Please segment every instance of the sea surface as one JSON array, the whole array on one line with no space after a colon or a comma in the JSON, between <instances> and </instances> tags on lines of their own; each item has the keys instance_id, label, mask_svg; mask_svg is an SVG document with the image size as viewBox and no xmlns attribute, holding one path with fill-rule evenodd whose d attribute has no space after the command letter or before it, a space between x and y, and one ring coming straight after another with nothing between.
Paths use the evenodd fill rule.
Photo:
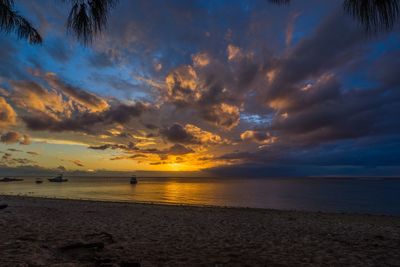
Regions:
<instances>
[{"instance_id":1,"label":"sea surface","mask_svg":"<svg viewBox=\"0 0 400 267\"><path fill-rule=\"evenodd\" d=\"M265 208L293 210L360 213L400 215L400 179L392 178L138 178L138 185L129 185L129 177L66 177L70 181L62 183L51 183L44 179L42 184L35 184L36 177L24 177L24 181L14 182L0 182L0 195L22 195L59 198L131 202L145 202L171 204L202 205L240 207Z\"/></svg>"}]
</instances>

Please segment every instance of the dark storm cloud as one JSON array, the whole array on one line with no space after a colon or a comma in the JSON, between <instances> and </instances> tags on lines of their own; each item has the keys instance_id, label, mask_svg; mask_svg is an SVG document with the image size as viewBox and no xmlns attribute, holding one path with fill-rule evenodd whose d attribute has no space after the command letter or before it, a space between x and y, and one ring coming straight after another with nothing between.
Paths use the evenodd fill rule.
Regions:
<instances>
[{"instance_id":1,"label":"dark storm cloud","mask_svg":"<svg viewBox=\"0 0 400 267\"><path fill-rule=\"evenodd\" d=\"M71 131L94 133L101 130L92 128L95 126L102 126L111 125L115 123L119 123L121 124L128 123L133 118L138 117L149 107L139 102L132 105L123 104L121 103L102 112L87 113L81 113L69 118L65 118L61 120L57 120L43 113L41 114L22 116L22 119L29 129L37 131L44 130L56 132Z\"/></svg>"},{"instance_id":2,"label":"dark storm cloud","mask_svg":"<svg viewBox=\"0 0 400 267\"><path fill-rule=\"evenodd\" d=\"M267 88L265 97L268 104L278 112L267 129L279 138L281 143L298 143L312 145L344 139L359 138L372 135L393 134L399 134L399 127L395 124L396 119L394 115L400 106L400 94L398 90L388 89L387 83L396 84L393 72L396 60L387 58L381 60L380 68L373 68L379 72L374 76L379 78L382 86L377 85L375 89L353 88L347 88L335 73L355 61L359 60L364 50L367 39L361 30L356 27L340 14L334 13L324 21L312 35L300 41L290 54L279 62L276 68L277 73L271 85Z\"/></svg>"},{"instance_id":3,"label":"dark storm cloud","mask_svg":"<svg viewBox=\"0 0 400 267\"><path fill-rule=\"evenodd\" d=\"M169 155L183 155L191 153L195 153L194 152L191 148L186 147L183 145L179 144L175 144L163 152Z\"/></svg>"},{"instance_id":4,"label":"dark storm cloud","mask_svg":"<svg viewBox=\"0 0 400 267\"><path fill-rule=\"evenodd\" d=\"M400 75L397 73L400 68L400 61L395 59L397 59L400 57L400 49L395 51L385 52L375 63L369 74L377 79L381 83L383 88L391 88L395 89L400 87Z\"/></svg>"},{"instance_id":5,"label":"dark storm cloud","mask_svg":"<svg viewBox=\"0 0 400 267\"><path fill-rule=\"evenodd\" d=\"M170 127L165 128L160 130L161 135L167 139L169 141L179 143L191 143L196 142L196 138L183 127L179 124L175 123Z\"/></svg>"},{"instance_id":6,"label":"dark storm cloud","mask_svg":"<svg viewBox=\"0 0 400 267\"><path fill-rule=\"evenodd\" d=\"M88 149L101 150L112 149L116 150L117 149L122 151L126 153L134 153L133 155L125 156L127 155L111 158L115 160L120 159L133 159L139 157L138 155L144 156L148 154L153 155L157 155L162 158L166 158L170 155L183 155L196 152L194 150L181 144L175 144L169 147L164 149L152 148L140 148L136 146L131 141L126 144L108 144L96 146L89 146Z\"/></svg>"},{"instance_id":7,"label":"dark storm cloud","mask_svg":"<svg viewBox=\"0 0 400 267\"><path fill-rule=\"evenodd\" d=\"M311 36L303 39L291 52L287 58L278 63L278 74L268 91L268 97L273 99L280 96L286 96L296 89L296 84L305 80L315 78L328 71L333 71L337 68L350 63L353 60L362 55L363 45L367 40L364 32L349 21L347 17L336 11L325 20Z\"/></svg>"},{"instance_id":8,"label":"dark storm cloud","mask_svg":"<svg viewBox=\"0 0 400 267\"><path fill-rule=\"evenodd\" d=\"M362 137L374 135L377 136L387 134L398 134L400 130L396 117L397 110L400 108L400 91L396 90L372 89L368 90L362 89L356 89L348 91L339 90L338 84L333 87L328 87L329 85L319 88L316 94L323 95L325 91L336 91L326 93L325 97L314 96L318 100L314 102L312 94L305 98L296 100L305 104L299 107L293 112L289 112L287 117L277 117L268 129L284 141L295 141L315 145L323 142Z\"/></svg>"},{"instance_id":9,"label":"dark storm cloud","mask_svg":"<svg viewBox=\"0 0 400 267\"><path fill-rule=\"evenodd\" d=\"M251 62L249 54L237 59L233 63L225 62L225 63L215 59L211 59L213 55L203 54L197 54L193 56L193 66L181 66L171 71L166 78L166 95L167 101L173 103L179 108L192 108L198 111L201 118L211 123L226 129L231 129L239 124L240 116L240 108L244 101L246 93L251 89L256 78L262 74L262 62Z\"/></svg>"},{"instance_id":10,"label":"dark storm cloud","mask_svg":"<svg viewBox=\"0 0 400 267\"><path fill-rule=\"evenodd\" d=\"M154 130L158 129L158 126L155 125L151 123L143 123L146 128L150 130Z\"/></svg>"}]
</instances>

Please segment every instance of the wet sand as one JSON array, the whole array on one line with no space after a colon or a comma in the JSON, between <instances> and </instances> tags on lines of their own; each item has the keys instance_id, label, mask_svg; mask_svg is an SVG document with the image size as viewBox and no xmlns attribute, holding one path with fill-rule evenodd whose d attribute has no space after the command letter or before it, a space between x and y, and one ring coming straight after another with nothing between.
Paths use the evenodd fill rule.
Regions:
<instances>
[{"instance_id":1,"label":"wet sand","mask_svg":"<svg viewBox=\"0 0 400 267\"><path fill-rule=\"evenodd\" d=\"M47 199L23 197L0 196L0 204L7 203L8 207L0 211L0 266L400 266L400 217L347 214L334 214L256 209L180 206Z\"/></svg>"}]
</instances>

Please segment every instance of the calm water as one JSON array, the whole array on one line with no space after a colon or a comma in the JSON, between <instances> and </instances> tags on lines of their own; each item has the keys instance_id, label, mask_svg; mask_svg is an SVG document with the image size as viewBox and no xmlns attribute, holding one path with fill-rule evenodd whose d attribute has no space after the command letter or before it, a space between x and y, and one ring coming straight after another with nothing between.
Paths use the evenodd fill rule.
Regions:
<instances>
[{"instance_id":1,"label":"calm water","mask_svg":"<svg viewBox=\"0 0 400 267\"><path fill-rule=\"evenodd\" d=\"M0 194L24 195L110 201L149 202L176 204L209 205L301 210L337 212L351 212L400 215L400 179L354 179L312 178L277 178L257 179L253 178L243 179L234 178L230 179L222 178L139 178L138 185L129 185L129 178L120 178L68 177L69 181L64 183L51 183L44 179L42 184L34 184L35 178L29 177L20 182L0 183Z\"/></svg>"}]
</instances>

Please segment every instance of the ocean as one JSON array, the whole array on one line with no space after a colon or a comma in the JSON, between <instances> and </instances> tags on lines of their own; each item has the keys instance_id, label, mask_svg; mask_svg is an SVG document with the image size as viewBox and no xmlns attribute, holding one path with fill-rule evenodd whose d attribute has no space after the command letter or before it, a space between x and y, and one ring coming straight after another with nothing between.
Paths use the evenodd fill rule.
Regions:
<instances>
[{"instance_id":1,"label":"ocean","mask_svg":"<svg viewBox=\"0 0 400 267\"><path fill-rule=\"evenodd\" d=\"M25 177L24 181L14 182L0 182L0 195L21 195L60 198L110 201L159 203L168 204L203 205L239 207L266 208L288 210L359 213L394 215L400 216L400 179L388 178L258 178L138 178L138 185L129 184L129 177L66 177L70 181L62 183L51 183L44 179L42 184L35 184L36 177Z\"/></svg>"}]
</instances>

